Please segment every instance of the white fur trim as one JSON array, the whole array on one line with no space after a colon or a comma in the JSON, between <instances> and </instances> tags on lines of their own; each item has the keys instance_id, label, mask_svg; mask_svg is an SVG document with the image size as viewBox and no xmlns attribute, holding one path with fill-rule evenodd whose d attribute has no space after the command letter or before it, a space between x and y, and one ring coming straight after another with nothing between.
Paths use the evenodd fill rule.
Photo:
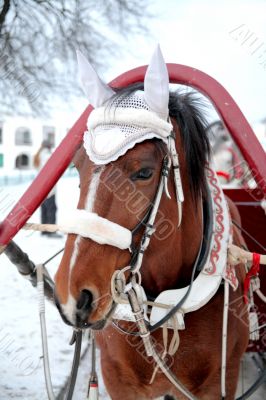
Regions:
<instances>
[{"instance_id":1,"label":"white fur trim","mask_svg":"<svg viewBox=\"0 0 266 400\"><path fill-rule=\"evenodd\" d=\"M123 250L129 248L131 244L132 235L130 230L99 216L95 213L92 213L85 210L75 210L67 216L62 222L59 222L59 230L66 233L70 233L77 234L83 237L89 238L100 244L107 244L118 248Z\"/></svg>"},{"instance_id":2,"label":"white fur trim","mask_svg":"<svg viewBox=\"0 0 266 400\"><path fill-rule=\"evenodd\" d=\"M134 125L138 126L142 128L148 128L156 133L163 138L167 138L171 132L173 128L172 124L168 122L157 116L154 112L143 109L125 108L120 107L114 108L99 107L91 112L87 122L87 126L89 130L96 128L99 124L121 124Z\"/></svg>"},{"instance_id":3,"label":"white fur trim","mask_svg":"<svg viewBox=\"0 0 266 400\"><path fill-rule=\"evenodd\" d=\"M144 141L145 140L152 139L156 138L161 139L167 144L167 139L162 139L160 136L153 133L146 133L143 135L138 137L134 137L134 140L128 141L130 142L125 143L125 146L114 150L115 151L102 155L97 154L93 147L93 140L90 132L86 131L84 135L84 147L88 156L92 162L98 165L105 165L111 162L116 161L119 157L124 155L128 150L132 149L135 145ZM111 132L106 132L106 135L103 135L101 139L102 143L104 144L110 135Z\"/></svg>"},{"instance_id":4,"label":"white fur trim","mask_svg":"<svg viewBox=\"0 0 266 400\"><path fill-rule=\"evenodd\" d=\"M137 144L146 140L156 138L160 139L167 143L167 138L173 129L172 124L165 121L152 112L144 109L125 108L119 107L115 109L102 107L92 111L88 119L87 124L89 131L84 133L84 147L89 157L95 164L102 165L116 160ZM130 126L137 128L132 135L127 135L121 126L128 126L130 132Z\"/></svg>"}]
</instances>

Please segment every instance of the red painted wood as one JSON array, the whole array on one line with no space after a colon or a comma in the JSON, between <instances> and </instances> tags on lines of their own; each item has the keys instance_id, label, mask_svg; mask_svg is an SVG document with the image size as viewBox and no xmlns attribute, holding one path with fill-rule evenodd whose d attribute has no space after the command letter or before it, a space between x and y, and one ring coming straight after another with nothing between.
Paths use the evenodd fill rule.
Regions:
<instances>
[{"instance_id":1,"label":"red painted wood","mask_svg":"<svg viewBox=\"0 0 266 400\"><path fill-rule=\"evenodd\" d=\"M256 190L233 189L225 190L225 194L233 200L237 206L241 216L242 225L249 234L254 238L266 249L266 237L265 233L266 219L265 213L261 206L262 195ZM266 331L262 329L261 332L261 336L259 341L250 342L247 351L255 351L266 352ZM254 298L258 313L259 325L264 325L266 322L266 304L254 293ZM249 238L244 232L243 236L250 251L265 254L266 252ZM261 290L264 295L266 292L266 267L261 266L259 275L260 279Z\"/></svg>"},{"instance_id":2,"label":"red painted wood","mask_svg":"<svg viewBox=\"0 0 266 400\"><path fill-rule=\"evenodd\" d=\"M193 68L176 64L167 64L171 83L178 83L190 86L200 91L210 99L221 116L224 122L250 167L259 189L264 196L266 195L266 161L265 154L250 126L240 110L232 98L224 88L216 81L205 73ZM44 199L68 166L77 148L82 141L83 133L86 129L86 120L93 107L89 106L70 130L66 137L60 144L39 174L0 226L0 245L7 244L14 236L38 207ZM147 67L143 66L124 73L110 83L114 87L122 87L134 82L143 81L144 75Z\"/></svg>"}]
</instances>

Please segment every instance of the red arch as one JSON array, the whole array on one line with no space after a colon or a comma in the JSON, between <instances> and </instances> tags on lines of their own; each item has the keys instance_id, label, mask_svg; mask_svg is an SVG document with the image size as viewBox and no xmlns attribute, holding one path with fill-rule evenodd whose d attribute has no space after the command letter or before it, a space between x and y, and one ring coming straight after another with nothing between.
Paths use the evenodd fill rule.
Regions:
<instances>
[{"instance_id":1,"label":"red arch","mask_svg":"<svg viewBox=\"0 0 266 400\"><path fill-rule=\"evenodd\" d=\"M239 108L227 91L216 80L204 73L198 70L187 66L176 64L167 64L171 82L190 86L200 91L211 100L237 144L247 162L253 172L253 175L262 193L266 196L266 158L265 153L250 126ZM55 151L45 166L0 226L0 245L4 245L8 243L19 230L38 207L68 166L77 148L81 143L86 126L86 121L93 107L88 106L81 116L72 127L67 135ZM135 82L142 81L147 67L145 66L128 71L115 79L109 84L115 87L122 87Z\"/></svg>"}]
</instances>

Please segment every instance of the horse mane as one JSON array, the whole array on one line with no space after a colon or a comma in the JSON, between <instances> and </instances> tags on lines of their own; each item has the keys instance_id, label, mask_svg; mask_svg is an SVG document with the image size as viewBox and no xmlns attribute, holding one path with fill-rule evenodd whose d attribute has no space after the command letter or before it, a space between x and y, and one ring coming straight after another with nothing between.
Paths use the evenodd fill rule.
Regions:
<instances>
[{"instance_id":1,"label":"horse mane","mask_svg":"<svg viewBox=\"0 0 266 400\"><path fill-rule=\"evenodd\" d=\"M184 93L179 89L175 91L170 91L169 100L169 113L170 117L175 119L180 130L181 138L184 149L187 166L190 188L192 195L195 200L201 195L206 193L206 189L205 166L209 159L210 151L210 146L207 131L208 124L203 112L205 105L202 99L194 92ZM123 88L115 89L116 93L112 98L109 104L118 107L121 101L137 90L144 90L144 86L142 82L133 84Z\"/></svg>"}]
</instances>

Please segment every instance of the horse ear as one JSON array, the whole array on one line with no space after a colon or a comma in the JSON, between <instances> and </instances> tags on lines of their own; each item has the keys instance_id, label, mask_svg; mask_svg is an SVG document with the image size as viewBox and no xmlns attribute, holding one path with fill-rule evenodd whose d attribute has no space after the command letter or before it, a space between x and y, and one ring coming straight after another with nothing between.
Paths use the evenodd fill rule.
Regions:
<instances>
[{"instance_id":1,"label":"horse ear","mask_svg":"<svg viewBox=\"0 0 266 400\"><path fill-rule=\"evenodd\" d=\"M92 66L82 53L78 50L76 50L77 56L79 71L80 80L82 85L82 88L89 100L90 104L92 104L94 108L102 106L104 102L111 98L115 93L110 87L101 80L96 72Z\"/></svg>"},{"instance_id":2,"label":"horse ear","mask_svg":"<svg viewBox=\"0 0 266 400\"><path fill-rule=\"evenodd\" d=\"M144 96L146 102L152 110L164 119L168 118L169 111L168 107L169 97L169 77L167 68L159 45L158 45L155 50L153 54L149 65L146 72L144 80Z\"/></svg>"}]
</instances>

